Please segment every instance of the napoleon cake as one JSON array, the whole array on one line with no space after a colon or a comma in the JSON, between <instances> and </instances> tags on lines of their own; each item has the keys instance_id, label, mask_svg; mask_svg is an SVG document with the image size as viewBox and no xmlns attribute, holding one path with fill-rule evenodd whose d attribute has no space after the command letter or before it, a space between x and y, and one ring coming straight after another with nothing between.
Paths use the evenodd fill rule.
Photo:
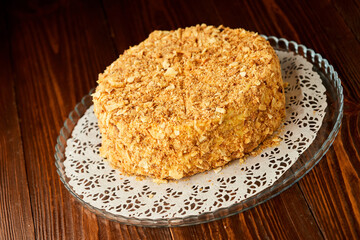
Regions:
<instances>
[{"instance_id":1,"label":"napoleon cake","mask_svg":"<svg viewBox=\"0 0 360 240\"><path fill-rule=\"evenodd\" d=\"M153 31L146 40L135 46L128 49L99 76L98 85L93 95L94 107L102 136L101 156L107 159L113 167L128 175L146 176L157 180L178 179L223 166L234 159L240 159L255 149L263 141L277 130L285 115L285 100L279 60L274 50L267 41L256 33L243 30L209 26L204 24L173 31Z\"/></svg>"}]
</instances>

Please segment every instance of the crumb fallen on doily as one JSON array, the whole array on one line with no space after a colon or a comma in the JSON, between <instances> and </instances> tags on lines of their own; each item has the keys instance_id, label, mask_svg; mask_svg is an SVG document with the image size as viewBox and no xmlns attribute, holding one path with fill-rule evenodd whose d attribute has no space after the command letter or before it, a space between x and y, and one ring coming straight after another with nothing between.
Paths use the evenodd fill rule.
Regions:
<instances>
[{"instance_id":1,"label":"crumb fallen on doily","mask_svg":"<svg viewBox=\"0 0 360 240\"><path fill-rule=\"evenodd\" d=\"M158 184L167 183L168 183L168 180L164 179L153 179L153 182Z\"/></svg>"},{"instance_id":2,"label":"crumb fallen on doily","mask_svg":"<svg viewBox=\"0 0 360 240\"><path fill-rule=\"evenodd\" d=\"M143 176L136 176L136 180L139 181L141 181L145 179L147 177Z\"/></svg>"}]
</instances>

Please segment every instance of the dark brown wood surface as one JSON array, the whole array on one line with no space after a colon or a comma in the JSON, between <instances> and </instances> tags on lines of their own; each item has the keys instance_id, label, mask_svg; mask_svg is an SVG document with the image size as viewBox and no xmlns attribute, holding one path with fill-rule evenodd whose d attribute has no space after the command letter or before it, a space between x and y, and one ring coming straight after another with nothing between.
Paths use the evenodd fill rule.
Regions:
<instances>
[{"instance_id":1,"label":"dark brown wood surface","mask_svg":"<svg viewBox=\"0 0 360 240\"><path fill-rule=\"evenodd\" d=\"M61 0L41 1L9 1L0 7L0 128L0 239L230 239L360 239L360 19L360 2L355 0L281 1L274 0L252 1L164 1ZM172 29L194 25L200 23L239 27L265 34L294 40L311 48L328 59L338 72L344 88L345 108L342 128L332 147L316 167L295 185L278 196L248 211L220 220L194 226L171 228L147 228L128 226L99 217L89 211L73 198L60 181L54 162L54 148L59 131L68 114L87 92L96 85L97 76L127 48L144 40L151 31L158 29Z\"/></svg>"}]
</instances>

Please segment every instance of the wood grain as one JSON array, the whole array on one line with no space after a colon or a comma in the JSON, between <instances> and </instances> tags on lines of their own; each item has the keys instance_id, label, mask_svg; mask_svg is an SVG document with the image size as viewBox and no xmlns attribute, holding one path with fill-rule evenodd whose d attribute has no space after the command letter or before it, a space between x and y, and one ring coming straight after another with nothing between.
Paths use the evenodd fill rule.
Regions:
<instances>
[{"instance_id":1,"label":"wood grain","mask_svg":"<svg viewBox=\"0 0 360 240\"><path fill-rule=\"evenodd\" d=\"M308 26L306 31L303 35L303 42L312 42L313 48L331 61L343 80L344 93L346 98L345 105L345 111L342 129L329 152L326 156L314 170L303 179L299 184L306 198L323 233L326 238L351 239L356 239L360 237L360 221L358 217L360 213L359 207L360 203L360 178L359 171L360 167L359 142L359 121L360 113L359 94L360 86L358 81L349 81L359 74L358 67L359 69L358 54L360 51L360 46L357 40L336 10L330 3L318 1L307 5L302 5L307 14L301 15L302 25ZM281 6L290 14L294 15L294 25L301 20L295 18L295 11L293 6L287 7L284 2ZM311 39L317 38L321 34L323 40L313 41ZM311 24L315 19L322 24ZM338 32L341 28L341 34ZM322 201L318 200L322 197Z\"/></svg>"},{"instance_id":2,"label":"wood grain","mask_svg":"<svg viewBox=\"0 0 360 240\"><path fill-rule=\"evenodd\" d=\"M25 1L17 0L8 3L5 9L9 9L6 28L5 17L0 17L0 63L3 69L0 73L0 112L6 118L0 118L0 239L22 238L57 239L272 239L360 239L360 68L358 58L360 51L360 26L359 22L360 4L356 1L327 0L307 1L265 0L259 1L231 0L217 1L179 1L161 0L147 1L83 0ZM297 184L272 200L245 212L231 217L204 224L186 227L153 229L130 226L113 222L93 214L72 197L60 181L55 168L53 155L55 142L63 122L78 101L96 84L97 74L101 72L127 48L144 40L155 29L172 29L194 25L199 23L239 27L296 41L314 49L328 59L338 72L344 88L345 106L343 125L339 134L330 150L316 167Z\"/></svg>"},{"instance_id":3,"label":"wood grain","mask_svg":"<svg viewBox=\"0 0 360 240\"><path fill-rule=\"evenodd\" d=\"M213 222L199 225L189 228L172 228L171 231L175 239L200 239L203 237L206 239L318 239L322 238L321 233L298 187L292 187L273 199L246 212L227 218Z\"/></svg>"},{"instance_id":4,"label":"wood grain","mask_svg":"<svg viewBox=\"0 0 360 240\"><path fill-rule=\"evenodd\" d=\"M27 177L25 167L24 153L22 147L22 139L21 139L14 88L14 78L12 72L12 67L10 63L10 59L8 31L6 25L4 15L0 15L0 65L2 69L0 72L0 111L1 115L0 120L0 239L19 239L23 238L34 239L34 233L33 218L31 210L28 185ZM0 11L4 14L3 10Z\"/></svg>"},{"instance_id":5,"label":"wood grain","mask_svg":"<svg viewBox=\"0 0 360 240\"><path fill-rule=\"evenodd\" d=\"M346 23L346 24L352 31L352 32L356 37L359 42L360 40L360 20L359 15L360 17L360 2L355 0L345 1L337 0L333 0L332 3L340 14Z\"/></svg>"}]
</instances>

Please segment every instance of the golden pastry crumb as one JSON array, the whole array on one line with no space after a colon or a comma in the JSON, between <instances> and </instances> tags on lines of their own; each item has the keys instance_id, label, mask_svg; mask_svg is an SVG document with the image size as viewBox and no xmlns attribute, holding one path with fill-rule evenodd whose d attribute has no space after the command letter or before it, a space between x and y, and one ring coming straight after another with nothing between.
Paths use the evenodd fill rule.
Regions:
<instances>
[{"instance_id":1,"label":"golden pastry crumb","mask_svg":"<svg viewBox=\"0 0 360 240\"><path fill-rule=\"evenodd\" d=\"M136 181L141 181L145 179L145 176L137 176L136 179Z\"/></svg>"},{"instance_id":2,"label":"golden pastry crumb","mask_svg":"<svg viewBox=\"0 0 360 240\"><path fill-rule=\"evenodd\" d=\"M94 107L102 136L102 145L100 152L113 166L125 174L150 177L160 183L167 179L179 179L212 169L216 169L237 158L243 159L245 155L251 152L278 128L285 115L285 100L279 60L274 50L264 38L255 33L244 30L202 25L169 31L154 31L145 41L127 50L99 76L98 85L93 95Z\"/></svg>"}]
</instances>

